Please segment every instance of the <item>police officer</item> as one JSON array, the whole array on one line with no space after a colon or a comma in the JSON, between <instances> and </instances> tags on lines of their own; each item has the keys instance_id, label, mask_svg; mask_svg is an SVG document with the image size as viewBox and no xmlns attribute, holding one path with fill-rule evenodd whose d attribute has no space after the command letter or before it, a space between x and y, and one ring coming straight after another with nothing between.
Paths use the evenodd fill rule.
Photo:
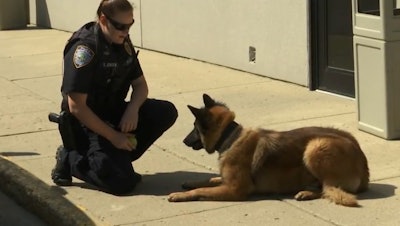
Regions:
<instances>
[{"instance_id":1,"label":"police officer","mask_svg":"<svg viewBox=\"0 0 400 226\"><path fill-rule=\"evenodd\" d=\"M60 128L60 133L72 138L72 144L67 145L63 135L64 146L59 148L56 154L57 163L52 172L52 179L55 184L63 186L71 185L73 176L97 187L101 190L117 195L130 192L141 179L140 174L136 173L132 166L132 162L140 157L149 147L158 138L173 125L177 117L177 111L173 104L167 101L147 98L148 94L148 87L135 51L128 34L130 27L134 24L132 4L125 0L102 0L97 11L98 20L86 24L72 35L64 50L64 72L61 90L63 96L62 107L63 115L69 119L65 120L72 128L71 133ZM125 102L130 86L133 90L129 102Z\"/></svg>"}]
</instances>

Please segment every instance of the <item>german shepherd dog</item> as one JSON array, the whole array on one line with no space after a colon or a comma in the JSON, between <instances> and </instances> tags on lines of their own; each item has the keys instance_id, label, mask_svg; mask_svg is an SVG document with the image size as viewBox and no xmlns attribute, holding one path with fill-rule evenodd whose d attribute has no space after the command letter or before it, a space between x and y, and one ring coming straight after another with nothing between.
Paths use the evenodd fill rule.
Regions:
<instances>
[{"instance_id":1,"label":"german shepherd dog","mask_svg":"<svg viewBox=\"0 0 400 226\"><path fill-rule=\"evenodd\" d=\"M246 200L251 194L295 194L294 198L299 201L324 198L342 206L359 207L355 194L367 190L369 181L369 172L367 160L357 141L350 133L333 128L315 127L305 127L281 132L262 129L246 129L234 121L235 115L225 104L214 101L208 94L203 94L204 107L199 109L189 105L187 106L195 117L194 130L184 139L184 143L195 150L205 149L210 154L217 151L219 155L220 177L215 177L205 181L183 183L182 187L189 191L172 193L167 198L171 202L194 201L198 200L231 201Z\"/></svg>"}]
</instances>

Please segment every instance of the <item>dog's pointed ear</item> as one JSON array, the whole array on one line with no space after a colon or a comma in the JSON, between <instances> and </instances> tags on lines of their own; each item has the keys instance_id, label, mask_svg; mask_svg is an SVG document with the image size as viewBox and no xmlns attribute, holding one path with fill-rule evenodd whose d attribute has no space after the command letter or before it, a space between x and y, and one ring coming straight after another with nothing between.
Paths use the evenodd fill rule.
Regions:
<instances>
[{"instance_id":1,"label":"dog's pointed ear","mask_svg":"<svg viewBox=\"0 0 400 226\"><path fill-rule=\"evenodd\" d=\"M190 105L187 105L187 106L195 117L197 118L200 114L200 109L194 107Z\"/></svg>"},{"instance_id":2,"label":"dog's pointed ear","mask_svg":"<svg viewBox=\"0 0 400 226\"><path fill-rule=\"evenodd\" d=\"M206 108L210 108L214 106L216 102L208 95L207 94L203 94L203 101L205 105Z\"/></svg>"}]
</instances>

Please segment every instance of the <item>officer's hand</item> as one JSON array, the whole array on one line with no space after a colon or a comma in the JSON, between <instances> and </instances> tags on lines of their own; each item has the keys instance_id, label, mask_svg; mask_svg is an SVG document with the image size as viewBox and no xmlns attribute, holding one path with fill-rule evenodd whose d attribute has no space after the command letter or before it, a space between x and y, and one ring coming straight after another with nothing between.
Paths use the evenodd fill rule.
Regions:
<instances>
[{"instance_id":1,"label":"officer's hand","mask_svg":"<svg viewBox=\"0 0 400 226\"><path fill-rule=\"evenodd\" d=\"M131 134L124 133L118 132L116 132L116 134L111 141L111 142L116 148L125 150L130 151L134 150L136 148L136 144L135 143L130 140L132 140L131 136L133 135Z\"/></svg>"},{"instance_id":2,"label":"officer's hand","mask_svg":"<svg viewBox=\"0 0 400 226\"><path fill-rule=\"evenodd\" d=\"M128 133L126 132L130 132L136 130L138 121L138 112L133 110L131 111L127 110L122 117L119 125L121 132Z\"/></svg>"}]
</instances>

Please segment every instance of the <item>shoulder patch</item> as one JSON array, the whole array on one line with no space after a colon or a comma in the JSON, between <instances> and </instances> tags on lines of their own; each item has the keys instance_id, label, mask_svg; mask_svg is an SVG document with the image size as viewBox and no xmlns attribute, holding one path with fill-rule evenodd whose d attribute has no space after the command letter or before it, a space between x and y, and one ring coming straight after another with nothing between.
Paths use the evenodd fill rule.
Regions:
<instances>
[{"instance_id":1,"label":"shoulder patch","mask_svg":"<svg viewBox=\"0 0 400 226\"><path fill-rule=\"evenodd\" d=\"M84 45L78 45L75 50L74 56L73 59L74 66L77 68L81 68L81 67L85 66L91 62L94 56L94 52L88 47Z\"/></svg>"}]
</instances>

